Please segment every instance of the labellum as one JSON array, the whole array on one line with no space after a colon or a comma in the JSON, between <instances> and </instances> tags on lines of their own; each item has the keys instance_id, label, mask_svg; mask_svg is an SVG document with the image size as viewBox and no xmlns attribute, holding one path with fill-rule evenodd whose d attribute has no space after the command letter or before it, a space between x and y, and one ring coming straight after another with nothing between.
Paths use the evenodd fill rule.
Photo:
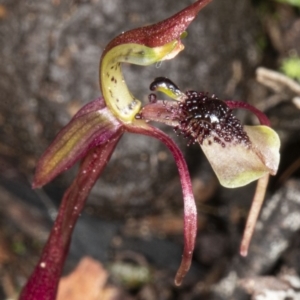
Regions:
<instances>
[{"instance_id":1,"label":"labellum","mask_svg":"<svg viewBox=\"0 0 300 300\"><path fill-rule=\"evenodd\" d=\"M253 231L264 197L268 181L269 174L276 175L280 157L279 153L280 141L278 135L269 126L269 122L266 116L255 108L243 102L227 101L220 100L215 96L204 92L188 91L184 93L168 78L158 77L150 86L150 90L163 92L174 100L158 100L154 93L149 96L150 103L144 107L136 117L143 120L160 122L172 126L177 134L181 134L188 139L188 145L198 142L222 185L229 188L240 187L258 179L257 189L247 223L241 247L241 255L246 256ZM243 126L239 120L233 113L234 108L243 108L255 113L262 125L258 126Z\"/></svg>"}]
</instances>

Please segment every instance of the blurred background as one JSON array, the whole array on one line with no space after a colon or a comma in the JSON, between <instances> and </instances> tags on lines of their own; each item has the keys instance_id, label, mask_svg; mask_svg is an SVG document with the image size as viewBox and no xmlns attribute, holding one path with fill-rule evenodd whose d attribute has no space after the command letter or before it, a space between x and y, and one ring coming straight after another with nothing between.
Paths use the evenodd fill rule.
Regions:
<instances>
[{"instance_id":1,"label":"blurred background","mask_svg":"<svg viewBox=\"0 0 300 300\"><path fill-rule=\"evenodd\" d=\"M73 271L81 260L79 267L66 280L81 298L66 297L62 292L59 299L239 299L300 299L300 96L300 0L231 0L221 1L215 0L203 10L189 27L184 50L173 60L147 67L124 65L123 70L127 82L136 97L146 103L149 92L149 85L155 77L166 76L173 80L183 91L192 89L216 94L221 99L241 100L254 105L266 113L282 141L281 153L282 157L278 175L271 179L263 211L247 258L239 257L239 246L245 222L255 189L255 183L235 190L222 188L198 145L187 147L185 140L179 137L169 128L161 127L174 138L184 152L189 166L199 213L198 220L198 234L192 267L181 288L175 287L173 280L180 262L183 245L183 214L182 194L176 165L166 147L153 139L128 134L123 137L105 171L94 188L75 230L64 276ZM100 95L98 80L98 67L101 54L107 43L114 37L124 31L163 20L192 3L192 1L100 0L57 0L47 1L25 0L0 0L0 299L15 299L34 267L53 223L62 195L76 174L77 166L63 174L42 189L32 191L31 184L37 160L59 131L82 106ZM243 123L256 124L258 120L241 110L238 114ZM77 278L85 278L92 285L75 284ZM88 296L88 290L96 289L95 296Z\"/></svg>"}]
</instances>

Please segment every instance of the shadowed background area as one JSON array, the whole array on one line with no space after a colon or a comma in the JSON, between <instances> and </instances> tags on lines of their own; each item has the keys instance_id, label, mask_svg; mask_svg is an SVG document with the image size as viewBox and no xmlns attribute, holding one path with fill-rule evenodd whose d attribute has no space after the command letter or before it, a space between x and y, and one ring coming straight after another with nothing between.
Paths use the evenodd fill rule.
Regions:
<instances>
[{"instance_id":1,"label":"shadowed background area","mask_svg":"<svg viewBox=\"0 0 300 300\"><path fill-rule=\"evenodd\" d=\"M271 183L264 214L251 246L249 258L241 259L237 253L245 219L254 191L254 184L235 190L222 189L198 145L187 147L184 139L175 135L170 128L162 128L173 136L184 151L189 165L199 212L199 231L192 269L181 288L174 288L173 278L180 261L183 240L182 195L176 166L168 150L160 143L149 138L127 134L122 138L107 168L90 195L86 208L75 229L66 273L70 272L82 257L90 255L105 265L114 285L122 295L121 299L208 299L227 299L234 294L237 299L255 299L260 289L247 286L250 277L268 275L272 284L261 279L261 290L272 289L287 274L299 280L300 262L299 236L300 216L299 149L300 110L290 101L299 95L284 86L280 89L270 89L255 81L255 68L262 66L277 70L283 58L300 51L300 10L287 4L264 1L219 1L215 0L202 11L188 29L188 36L184 39L185 49L176 59L144 68L130 65L123 66L125 78L134 95L147 104L150 84L155 77L166 76L173 80L183 91L191 89L213 93L222 99L233 99L246 101L264 110L282 139L282 162L279 174ZM101 54L109 41L123 31L162 20L187 6L191 1L100 0L80 1L27 1L5 0L0 3L0 260L0 279L2 298L14 297L30 273L45 241L63 193L74 177L76 167L63 174L41 190L33 191L30 186L37 160L58 132L83 105L99 96L98 67ZM238 112L240 119L250 124L257 121L243 112ZM143 267L148 275L135 277ZM284 172L294 163L295 172ZM297 289L287 284L281 290Z\"/></svg>"}]
</instances>

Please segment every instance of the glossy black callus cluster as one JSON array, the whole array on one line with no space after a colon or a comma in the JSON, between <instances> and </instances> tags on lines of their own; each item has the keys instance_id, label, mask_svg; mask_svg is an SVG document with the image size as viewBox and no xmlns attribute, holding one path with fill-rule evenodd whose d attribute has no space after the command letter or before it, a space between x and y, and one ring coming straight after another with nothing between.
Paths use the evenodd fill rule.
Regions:
<instances>
[{"instance_id":1,"label":"glossy black callus cluster","mask_svg":"<svg viewBox=\"0 0 300 300\"><path fill-rule=\"evenodd\" d=\"M176 132L179 132L190 139L190 143L198 142L202 145L206 138L209 144L216 142L224 147L229 143L243 143L248 146L251 143L240 122L233 114L231 109L227 106L226 102L219 99L214 95L210 96L206 93L192 91L188 91L186 94L186 99L179 104L177 112L177 118L179 125L175 128Z\"/></svg>"}]
</instances>

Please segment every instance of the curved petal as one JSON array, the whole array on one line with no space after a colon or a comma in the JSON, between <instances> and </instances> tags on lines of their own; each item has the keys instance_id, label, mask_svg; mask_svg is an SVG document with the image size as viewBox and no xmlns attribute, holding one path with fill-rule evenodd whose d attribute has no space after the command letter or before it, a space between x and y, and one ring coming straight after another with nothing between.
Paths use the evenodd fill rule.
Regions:
<instances>
[{"instance_id":1,"label":"curved petal","mask_svg":"<svg viewBox=\"0 0 300 300\"><path fill-rule=\"evenodd\" d=\"M243 108L241 109L246 109L251 112L255 114L259 121L261 125L269 126L270 128L270 122L267 116L262 112L255 107L247 103L241 101L237 101L225 100L225 101L229 108L234 109Z\"/></svg>"},{"instance_id":2,"label":"curved petal","mask_svg":"<svg viewBox=\"0 0 300 300\"><path fill-rule=\"evenodd\" d=\"M242 143L238 144L228 143L223 147L218 143L212 141L213 137L205 139L201 147L204 152L222 185L229 188L233 188L243 186L259 178L268 173L275 175L277 171L280 157L279 153L280 141L277 133L267 126L244 126L245 131L249 137L251 143L248 147Z\"/></svg>"},{"instance_id":3,"label":"curved petal","mask_svg":"<svg viewBox=\"0 0 300 300\"><path fill-rule=\"evenodd\" d=\"M34 179L33 186L35 188L40 187L47 183L63 171L69 169L74 163L85 155L89 149L107 142L115 135L122 125L104 105L102 99L97 99L83 107L63 129L58 134L55 139L42 156L38 163Z\"/></svg>"},{"instance_id":4,"label":"curved petal","mask_svg":"<svg viewBox=\"0 0 300 300\"><path fill-rule=\"evenodd\" d=\"M115 47L121 44L126 44L131 43L143 45L153 48L162 46L174 40L179 38L179 37L193 20L201 9L207 5L212 0L199 0L185 8L181 11L167 19L155 24L131 30L122 34L118 36L109 43L105 49L104 54L114 47Z\"/></svg>"},{"instance_id":5,"label":"curved petal","mask_svg":"<svg viewBox=\"0 0 300 300\"><path fill-rule=\"evenodd\" d=\"M126 123L131 123L141 107L141 102L132 95L125 82L121 69L121 62L136 64L145 66L160 61L174 58L184 47L180 39L184 31L204 6L208 4L211 0L198 0L175 15L163 21L156 24L135 29L129 31L121 34L115 38L108 44L103 53L100 62L99 75L100 73L100 88L103 96L108 106L120 120Z\"/></svg>"},{"instance_id":6,"label":"curved petal","mask_svg":"<svg viewBox=\"0 0 300 300\"><path fill-rule=\"evenodd\" d=\"M191 181L187 165L183 155L181 151L171 138L170 138L164 133L158 129L147 124L143 122L136 121L135 123L130 125L126 126L128 131L133 133L147 135L155 138L159 140L165 144L169 149L173 155L174 158L177 165L178 170L182 187L184 206L184 249L181 264L177 272L175 279L175 284L179 286L182 282L185 276L190 268L193 252L195 244L195 240L197 231L197 210L193 194Z\"/></svg>"}]
</instances>

